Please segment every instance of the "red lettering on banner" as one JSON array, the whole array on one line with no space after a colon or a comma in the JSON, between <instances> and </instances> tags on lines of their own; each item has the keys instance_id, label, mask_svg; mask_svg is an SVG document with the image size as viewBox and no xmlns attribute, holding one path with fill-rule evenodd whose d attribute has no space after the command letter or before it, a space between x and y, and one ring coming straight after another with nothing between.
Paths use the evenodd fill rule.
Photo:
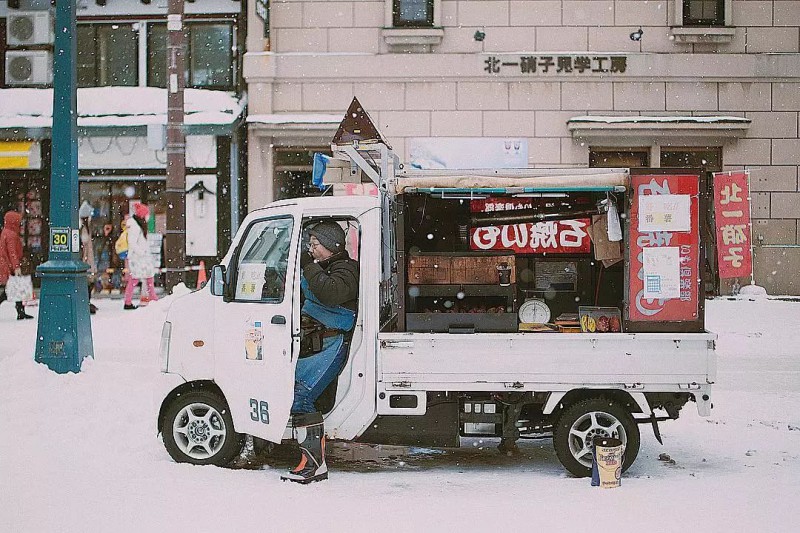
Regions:
<instances>
[{"instance_id":1,"label":"red lettering on banner","mask_svg":"<svg viewBox=\"0 0 800 533\"><path fill-rule=\"evenodd\" d=\"M714 173L714 197L716 221L717 253L720 278L749 277L752 273L751 222L750 215L749 181L747 172Z\"/></svg>"},{"instance_id":2,"label":"red lettering on banner","mask_svg":"<svg viewBox=\"0 0 800 533\"><path fill-rule=\"evenodd\" d=\"M533 223L524 223L473 228L470 231L470 246L472 250L511 250L517 253L554 253L558 254L573 253L589 253L591 249L591 243L586 229L590 223L589 219L552 221Z\"/></svg>"}]
</instances>

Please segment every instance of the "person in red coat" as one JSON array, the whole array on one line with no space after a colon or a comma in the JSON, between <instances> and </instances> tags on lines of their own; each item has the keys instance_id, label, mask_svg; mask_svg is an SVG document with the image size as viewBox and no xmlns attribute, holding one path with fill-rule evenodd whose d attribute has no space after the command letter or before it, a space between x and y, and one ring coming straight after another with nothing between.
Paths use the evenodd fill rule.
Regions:
<instances>
[{"instance_id":1,"label":"person in red coat","mask_svg":"<svg viewBox=\"0 0 800 533\"><path fill-rule=\"evenodd\" d=\"M19 233L20 233L21 215L15 211L9 211L5 213L3 230L0 233L0 303L4 302L7 298L5 291L5 287L11 275L21 275L21 263L23 255L23 245ZM16 302L17 320L30 319L33 317L25 313L22 302Z\"/></svg>"}]
</instances>

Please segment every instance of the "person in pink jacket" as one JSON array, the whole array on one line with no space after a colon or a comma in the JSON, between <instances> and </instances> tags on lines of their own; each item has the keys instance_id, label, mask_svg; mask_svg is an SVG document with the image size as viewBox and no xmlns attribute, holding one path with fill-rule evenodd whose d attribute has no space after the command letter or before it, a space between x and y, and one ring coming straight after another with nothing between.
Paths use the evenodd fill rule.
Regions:
<instances>
[{"instance_id":1,"label":"person in pink jacket","mask_svg":"<svg viewBox=\"0 0 800 533\"><path fill-rule=\"evenodd\" d=\"M4 217L4 225L0 235L0 303L4 302L7 298L5 291L5 287L11 275L21 275L21 265L23 254L23 246L20 234L21 214L15 211L8 211ZM22 302L16 302L17 320L30 319L33 317L25 313Z\"/></svg>"},{"instance_id":2,"label":"person in pink jacket","mask_svg":"<svg viewBox=\"0 0 800 533\"><path fill-rule=\"evenodd\" d=\"M147 219L149 215L149 209L147 205L138 202L134 207L134 215L126 220L128 247L128 253L127 258L129 270L128 281L125 292L124 310L132 310L137 308L132 302L133 291L137 284L142 280L142 295L140 299L140 305L145 305L149 301L157 301L158 298L155 291L154 283L155 267L147 238ZM149 300L145 295L145 284L149 293Z\"/></svg>"}]
</instances>

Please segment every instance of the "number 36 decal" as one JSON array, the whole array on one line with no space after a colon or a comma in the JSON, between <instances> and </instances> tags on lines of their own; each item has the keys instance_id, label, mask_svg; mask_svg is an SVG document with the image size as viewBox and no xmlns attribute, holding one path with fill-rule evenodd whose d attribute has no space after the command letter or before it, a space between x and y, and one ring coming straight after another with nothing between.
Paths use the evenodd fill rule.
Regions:
<instances>
[{"instance_id":1,"label":"number 36 decal","mask_svg":"<svg viewBox=\"0 0 800 533\"><path fill-rule=\"evenodd\" d=\"M264 401L259 401L252 398L248 401L251 409L250 416L252 421L260 421L265 424L269 424L269 411L268 402Z\"/></svg>"}]
</instances>

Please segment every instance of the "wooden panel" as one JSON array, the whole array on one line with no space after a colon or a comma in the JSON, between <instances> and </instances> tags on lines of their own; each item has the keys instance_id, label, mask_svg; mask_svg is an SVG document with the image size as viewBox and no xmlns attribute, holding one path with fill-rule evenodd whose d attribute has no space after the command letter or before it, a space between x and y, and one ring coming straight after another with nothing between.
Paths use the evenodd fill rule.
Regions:
<instances>
[{"instance_id":1,"label":"wooden panel","mask_svg":"<svg viewBox=\"0 0 800 533\"><path fill-rule=\"evenodd\" d=\"M451 257L445 256L409 256L408 261L408 284L451 284Z\"/></svg>"},{"instance_id":2,"label":"wooden panel","mask_svg":"<svg viewBox=\"0 0 800 533\"><path fill-rule=\"evenodd\" d=\"M511 267L511 274L510 279L512 283L516 280L515 255L504 255L502 256L457 256L452 258L451 283L456 284L497 284L499 279L497 267L503 263Z\"/></svg>"}]
</instances>

